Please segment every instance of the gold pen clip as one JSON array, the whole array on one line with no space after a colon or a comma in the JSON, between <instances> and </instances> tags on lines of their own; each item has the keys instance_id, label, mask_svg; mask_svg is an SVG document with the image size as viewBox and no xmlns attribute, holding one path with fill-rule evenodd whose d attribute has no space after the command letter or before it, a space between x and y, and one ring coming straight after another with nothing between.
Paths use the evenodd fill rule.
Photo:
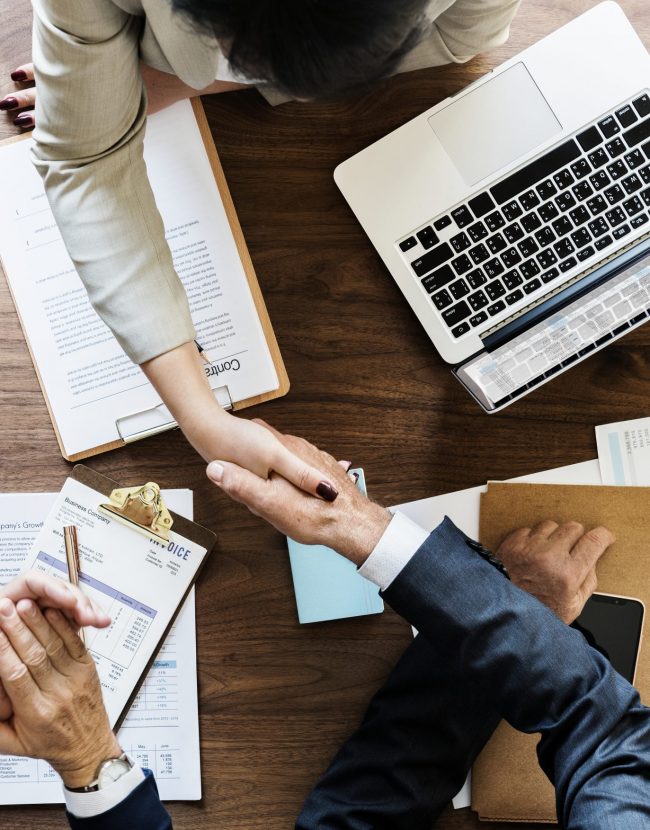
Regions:
<instances>
[{"instance_id":1,"label":"gold pen clip","mask_svg":"<svg viewBox=\"0 0 650 830\"><path fill-rule=\"evenodd\" d=\"M148 536L152 536L163 542L169 542L169 533L173 524L173 520L163 501L160 491L160 487L154 482L148 482L141 487L121 488L112 491L109 504L103 504L99 506L99 512L119 521L123 524Z\"/></svg>"}]
</instances>

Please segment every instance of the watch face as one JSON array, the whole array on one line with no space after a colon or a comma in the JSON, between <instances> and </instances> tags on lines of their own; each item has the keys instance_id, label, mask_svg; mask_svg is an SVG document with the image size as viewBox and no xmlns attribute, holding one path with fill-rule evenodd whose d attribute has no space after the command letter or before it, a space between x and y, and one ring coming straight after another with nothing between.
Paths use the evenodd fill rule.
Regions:
<instances>
[{"instance_id":1,"label":"watch face","mask_svg":"<svg viewBox=\"0 0 650 830\"><path fill-rule=\"evenodd\" d=\"M118 780L131 770L132 766L128 759L120 757L121 758L112 759L104 763L101 768L97 780L99 789L103 789Z\"/></svg>"}]
</instances>

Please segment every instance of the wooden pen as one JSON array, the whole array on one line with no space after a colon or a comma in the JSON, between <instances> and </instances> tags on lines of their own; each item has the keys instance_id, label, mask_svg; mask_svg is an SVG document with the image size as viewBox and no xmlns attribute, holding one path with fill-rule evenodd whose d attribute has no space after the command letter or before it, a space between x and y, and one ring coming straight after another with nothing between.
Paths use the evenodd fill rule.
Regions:
<instances>
[{"instance_id":1,"label":"wooden pen","mask_svg":"<svg viewBox=\"0 0 650 830\"><path fill-rule=\"evenodd\" d=\"M77 529L75 525L64 526L63 531L69 582L73 585L79 587L80 562L77 534ZM85 634L83 628L80 628L79 635L85 646L86 644Z\"/></svg>"}]
</instances>

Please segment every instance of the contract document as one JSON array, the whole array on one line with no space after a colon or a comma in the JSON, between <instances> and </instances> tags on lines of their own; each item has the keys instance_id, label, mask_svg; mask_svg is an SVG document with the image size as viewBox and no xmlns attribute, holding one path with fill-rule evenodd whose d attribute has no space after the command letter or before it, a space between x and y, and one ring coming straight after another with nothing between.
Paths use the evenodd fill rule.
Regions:
<instances>
[{"instance_id":1,"label":"contract document","mask_svg":"<svg viewBox=\"0 0 650 830\"><path fill-rule=\"evenodd\" d=\"M30 159L31 138L0 145L0 179L3 183L3 197L0 203L0 256L64 456L72 461L173 425L173 419L138 366L132 363L89 303L86 291L69 257L48 204L41 180ZM232 227L237 221L228 194L228 213L221 194L228 191L209 133L202 132L190 101L181 102L149 118L145 142L145 155L149 176L178 274L186 290L199 343L212 360L205 373L221 404L236 406L266 393L270 398L288 391L286 375L240 231L237 240Z\"/></svg>"},{"instance_id":2,"label":"contract document","mask_svg":"<svg viewBox=\"0 0 650 830\"><path fill-rule=\"evenodd\" d=\"M636 419L596 426L596 435L599 461L603 482L607 484L634 486L650 486L650 417Z\"/></svg>"},{"instance_id":3,"label":"contract document","mask_svg":"<svg viewBox=\"0 0 650 830\"><path fill-rule=\"evenodd\" d=\"M118 733L120 744L135 762L154 771L161 796L164 800L199 800L201 796L194 590L192 590L154 662ZM0 583L5 584L18 574L31 551L59 494L50 493L0 494ZM0 755L0 804L30 804L63 803L61 779L45 761ZM192 493L188 490L162 491L167 505L181 515L192 519ZM97 636L97 630L86 629L89 641Z\"/></svg>"}]
</instances>

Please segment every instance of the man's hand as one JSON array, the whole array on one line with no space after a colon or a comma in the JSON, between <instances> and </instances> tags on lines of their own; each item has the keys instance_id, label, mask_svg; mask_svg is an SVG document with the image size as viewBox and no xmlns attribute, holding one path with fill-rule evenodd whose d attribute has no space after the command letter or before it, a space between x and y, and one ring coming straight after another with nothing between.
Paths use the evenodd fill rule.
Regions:
<instances>
[{"instance_id":1,"label":"man's hand","mask_svg":"<svg viewBox=\"0 0 650 830\"><path fill-rule=\"evenodd\" d=\"M597 527L587 532L579 522L571 522L561 525L549 520L541 523L532 528L521 528L510 533L496 551L497 557L505 564L514 583L536 597L567 623L573 622L580 614L587 600L597 588L596 563L616 538L605 527Z\"/></svg>"},{"instance_id":2,"label":"man's hand","mask_svg":"<svg viewBox=\"0 0 650 830\"><path fill-rule=\"evenodd\" d=\"M298 437L282 435L260 421L256 422L271 431L278 441L294 455L323 472L338 490L339 496L334 503L316 499L274 473L267 480L234 464L223 461L212 462L207 469L208 477L232 498L244 504L254 513L267 521L283 533L300 542L307 544L323 544L333 548L359 566L363 563L381 537L391 518L390 513L361 494L339 463L331 456Z\"/></svg>"},{"instance_id":3,"label":"man's hand","mask_svg":"<svg viewBox=\"0 0 650 830\"><path fill-rule=\"evenodd\" d=\"M0 600L0 677L13 708L13 715L8 722L0 723L0 753L46 759L54 768L68 787L79 787L91 783L100 764L107 759L121 755L121 749L111 729L102 701L100 684L94 663L71 624L58 610L49 609L43 613L32 600L20 600L15 604L6 598Z\"/></svg>"}]
</instances>

